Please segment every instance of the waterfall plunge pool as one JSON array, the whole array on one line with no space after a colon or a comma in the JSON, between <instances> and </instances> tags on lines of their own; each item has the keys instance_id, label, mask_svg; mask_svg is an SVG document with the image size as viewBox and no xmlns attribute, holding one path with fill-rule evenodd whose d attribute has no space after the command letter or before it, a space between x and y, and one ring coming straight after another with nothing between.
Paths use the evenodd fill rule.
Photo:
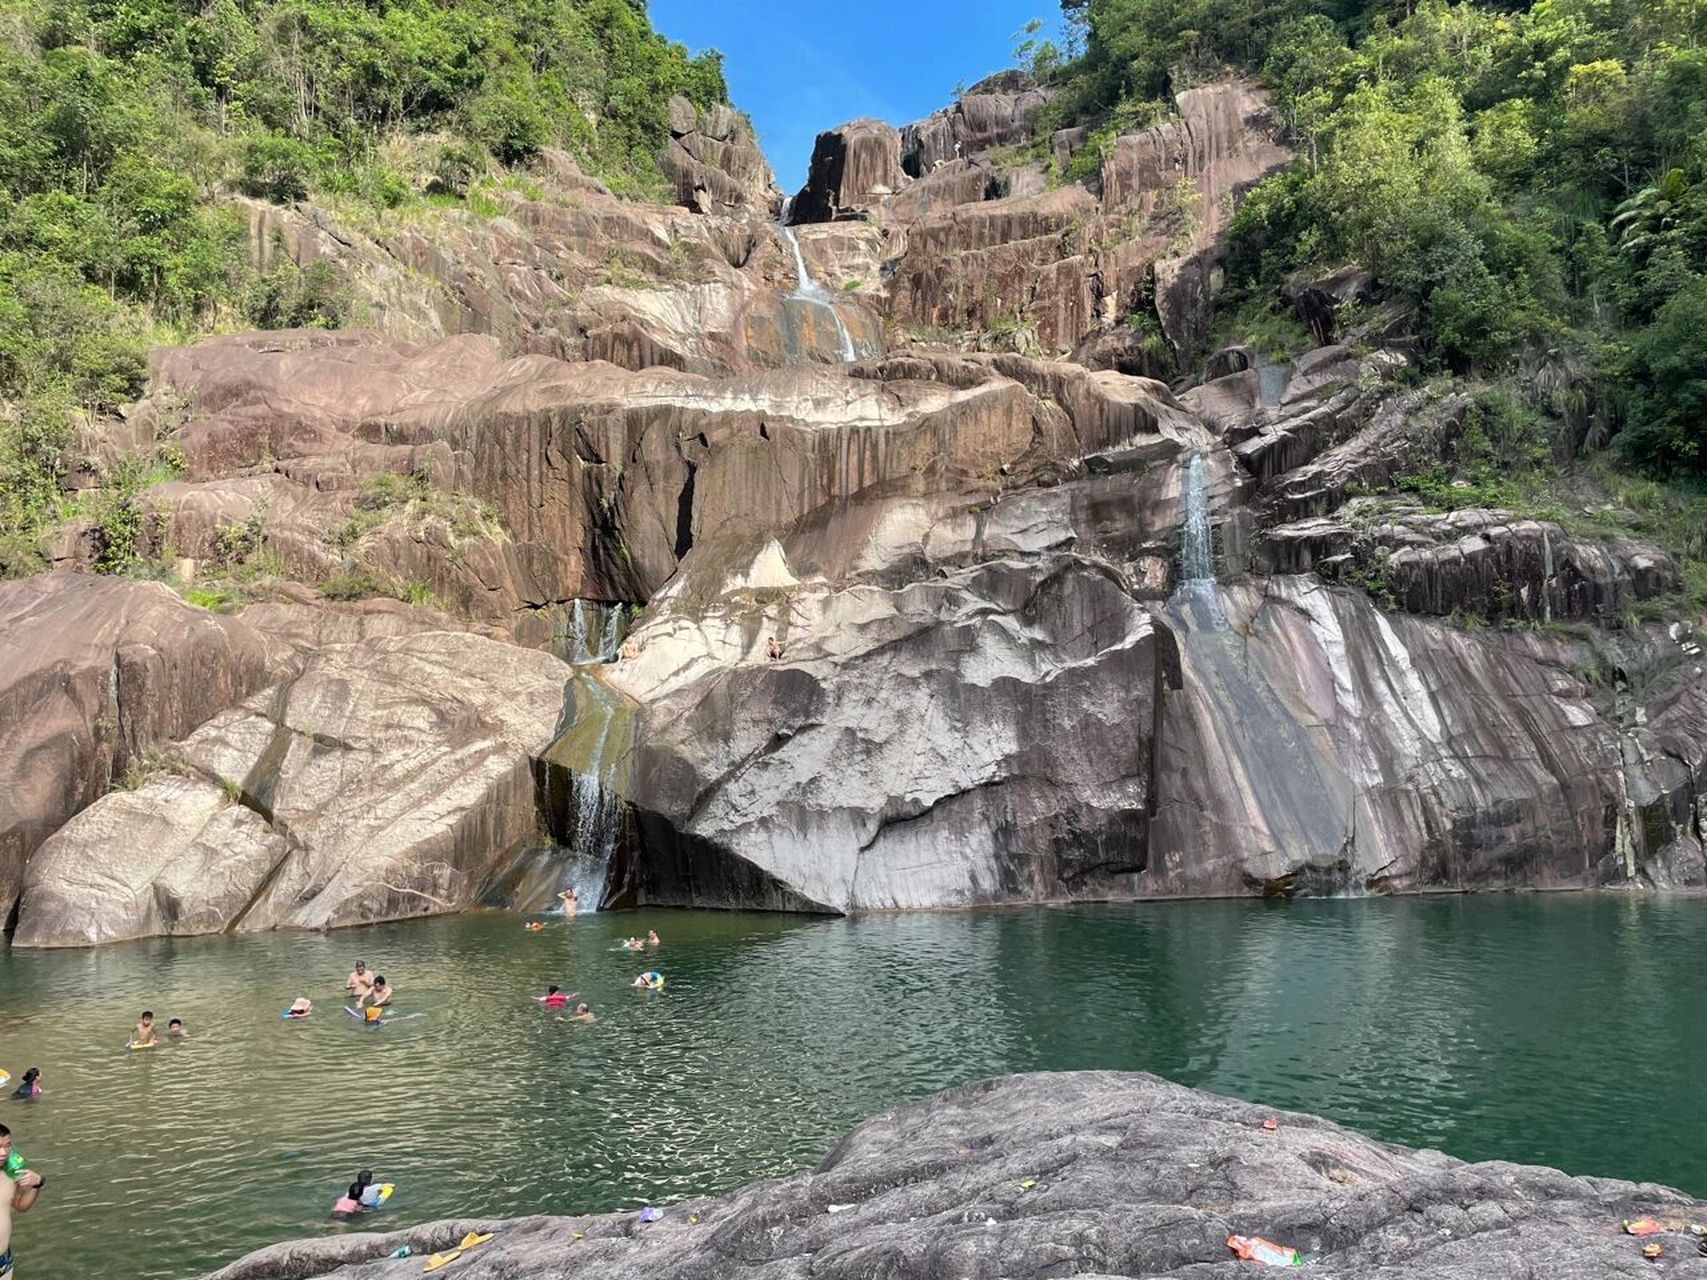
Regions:
<instances>
[{"instance_id":1,"label":"waterfall plunge pool","mask_svg":"<svg viewBox=\"0 0 1707 1280\"><path fill-rule=\"evenodd\" d=\"M522 915L481 914L340 932L153 941L94 950L0 954L6 1013L0 1067L42 1067L44 1097L0 1106L20 1148L50 1179L39 1208L14 1222L22 1273L34 1280L193 1276L274 1240L464 1215L617 1210L725 1189L816 1162L850 1125L891 1105L982 1076L1030 1069L1133 1068L1281 1107L1311 1110L1389 1140L1707 1191L1707 1115L1698 1098L1707 1033L1707 899L1573 894L1344 901L1163 903L832 919L668 911L609 913L524 932ZM413 1019L370 1031L340 1012L342 979L358 956L388 975ZM328 1220L333 1196L363 1166L399 1186L389 1209L352 1228ZM120 1048L142 1007L187 1021L191 1039L138 1054ZM582 993L600 1015L592 1026L561 1023L528 998L553 982ZM664 947L641 955L615 950L618 938L657 927ZM317 1001L310 1020L284 1023L277 1012L299 993ZM653 965L668 975L664 992L645 995L626 984Z\"/></svg>"}]
</instances>

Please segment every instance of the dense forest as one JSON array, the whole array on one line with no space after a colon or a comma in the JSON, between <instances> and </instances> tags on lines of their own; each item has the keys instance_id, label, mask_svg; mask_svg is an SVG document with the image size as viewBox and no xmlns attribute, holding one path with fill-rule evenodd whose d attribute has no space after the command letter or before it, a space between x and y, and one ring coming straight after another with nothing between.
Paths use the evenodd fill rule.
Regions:
<instances>
[{"instance_id":1,"label":"dense forest","mask_svg":"<svg viewBox=\"0 0 1707 1280\"><path fill-rule=\"evenodd\" d=\"M147 346L208 328L338 321L334 282L288 267L260 276L246 266L241 215L221 198L239 193L279 201L315 194L384 208L429 197L457 201L492 168L524 161L546 146L563 147L616 190L648 195L662 188L656 158L667 136L666 99L678 92L705 106L728 97L718 55L693 56L651 30L642 0L386 0L6 0L0 8L0 567L30 568L27 542L59 511L58 472L73 410L107 410L139 392Z\"/></svg>"}]
</instances>

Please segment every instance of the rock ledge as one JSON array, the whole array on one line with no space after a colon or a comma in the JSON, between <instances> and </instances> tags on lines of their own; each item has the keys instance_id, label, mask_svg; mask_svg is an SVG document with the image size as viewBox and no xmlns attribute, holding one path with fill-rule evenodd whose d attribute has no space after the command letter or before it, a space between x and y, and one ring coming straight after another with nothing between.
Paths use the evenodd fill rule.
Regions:
<instances>
[{"instance_id":1,"label":"rock ledge","mask_svg":"<svg viewBox=\"0 0 1707 1280\"><path fill-rule=\"evenodd\" d=\"M1139 1074L1089 1072L1013 1076L966 1086L876 1117L854 1130L815 1170L749 1186L725 1198L672 1205L655 1225L640 1225L635 1215L447 1221L386 1235L352 1235L273 1246L219 1271L211 1280L379 1280L421 1274L422 1254L451 1245L468 1229L497 1230L499 1236L449 1269L458 1277L744 1280L1104 1277L1238 1277L1257 1273L1226 1250L1229 1234L1260 1235L1314 1254L1310 1270L1321 1276L1454 1278L1545 1275L1552 1280L1707 1273L1682 1223L1707 1219L1707 1207L1669 1189L1504 1163L1467 1164L1442 1154L1381 1144L1314 1116L1280 1113L1277 1132L1262 1130L1268 1110ZM1617 1232L1620 1219L1650 1214L1679 1231L1657 1237L1667 1250L1658 1267L1643 1260L1640 1241ZM386 1256L405 1242L415 1255L398 1261Z\"/></svg>"}]
</instances>

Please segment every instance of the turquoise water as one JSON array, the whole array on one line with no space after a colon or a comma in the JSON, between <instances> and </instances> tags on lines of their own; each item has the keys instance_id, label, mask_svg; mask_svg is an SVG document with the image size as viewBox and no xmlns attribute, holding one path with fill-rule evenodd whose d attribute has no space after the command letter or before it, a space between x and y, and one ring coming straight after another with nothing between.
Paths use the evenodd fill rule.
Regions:
<instances>
[{"instance_id":1,"label":"turquoise water","mask_svg":"<svg viewBox=\"0 0 1707 1280\"><path fill-rule=\"evenodd\" d=\"M1700 1096L1707 1053L1707 900L1553 896L1358 901L1181 903L834 920L670 912L588 917L528 934L516 916L488 915L336 933L147 943L92 951L0 954L0 1068L43 1067L44 1098L0 1107L49 1189L15 1234L24 1280L191 1276L277 1238L355 1229L328 1220L330 1202L361 1165L399 1184L390 1208L362 1224L370 1229L449 1215L620 1209L718 1190L815 1162L851 1124L889 1105L984 1075L1039 1068L1144 1068L1193 1085L1324 1114L1390 1140L1609 1175L1665 1181L1707 1195L1707 1113ZM426 1015L372 1031L339 1012L342 978L359 955L398 986L400 1011ZM120 1048L142 1007L188 1022L191 1040L136 1054ZM560 1022L526 998L554 981L583 993L601 1017L590 1027ZM656 925L665 945L643 958L611 949L618 936ZM277 1013L297 993L316 999L313 1018L286 1024ZM668 976L663 993L634 992L627 981L654 964Z\"/></svg>"}]
</instances>

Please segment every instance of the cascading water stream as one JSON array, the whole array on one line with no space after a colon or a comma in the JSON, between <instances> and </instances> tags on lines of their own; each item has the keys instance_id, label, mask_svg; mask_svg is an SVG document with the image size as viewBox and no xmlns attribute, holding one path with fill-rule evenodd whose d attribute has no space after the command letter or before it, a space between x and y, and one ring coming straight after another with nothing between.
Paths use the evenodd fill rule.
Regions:
<instances>
[{"instance_id":1,"label":"cascading water stream","mask_svg":"<svg viewBox=\"0 0 1707 1280\"><path fill-rule=\"evenodd\" d=\"M1188 462L1184 490L1184 513L1180 556L1181 590L1201 595L1215 583L1213 536L1210 515L1205 459L1201 453L1194 453Z\"/></svg>"},{"instance_id":2,"label":"cascading water stream","mask_svg":"<svg viewBox=\"0 0 1707 1280\"><path fill-rule=\"evenodd\" d=\"M574 669L569 691L568 717L536 768L536 782L551 842L530 852L504 873L491 891L493 904L526 910L557 909L559 892L573 887L582 912L597 911L605 897L625 823L619 773L627 757L630 726L629 703L597 675L595 667L616 660L629 620L627 606L577 599L560 615L552 651Z\"/></svg>"},{"instance_id":3,"label":"cascading water stream","mask_svg":"<svg viewBox=\"0 0 1707 1280\"><path fill-rule=\"evenodd\" d=\"M626 612L623 604L607 605L576 599L562 625L555 651L563 660L573 665L603 664L615 660L625 632Z\"/></svg>"},{"instance_id":4,"label":"cascading water stream","mask_svg":"<svg viewBox=\"0 0 1707 1280\"><path fill-rule=\"evenodd\" d=\"M851 333L837 310L832 292L811 278L796 232L788 221L792 200L784 201L779 224L780 232L790 247L796 265L797 285L791 299L822 308L829 314L835 325L839 340L839 357L846 364L858 359Z\"/></svg>"}]
</instances>

